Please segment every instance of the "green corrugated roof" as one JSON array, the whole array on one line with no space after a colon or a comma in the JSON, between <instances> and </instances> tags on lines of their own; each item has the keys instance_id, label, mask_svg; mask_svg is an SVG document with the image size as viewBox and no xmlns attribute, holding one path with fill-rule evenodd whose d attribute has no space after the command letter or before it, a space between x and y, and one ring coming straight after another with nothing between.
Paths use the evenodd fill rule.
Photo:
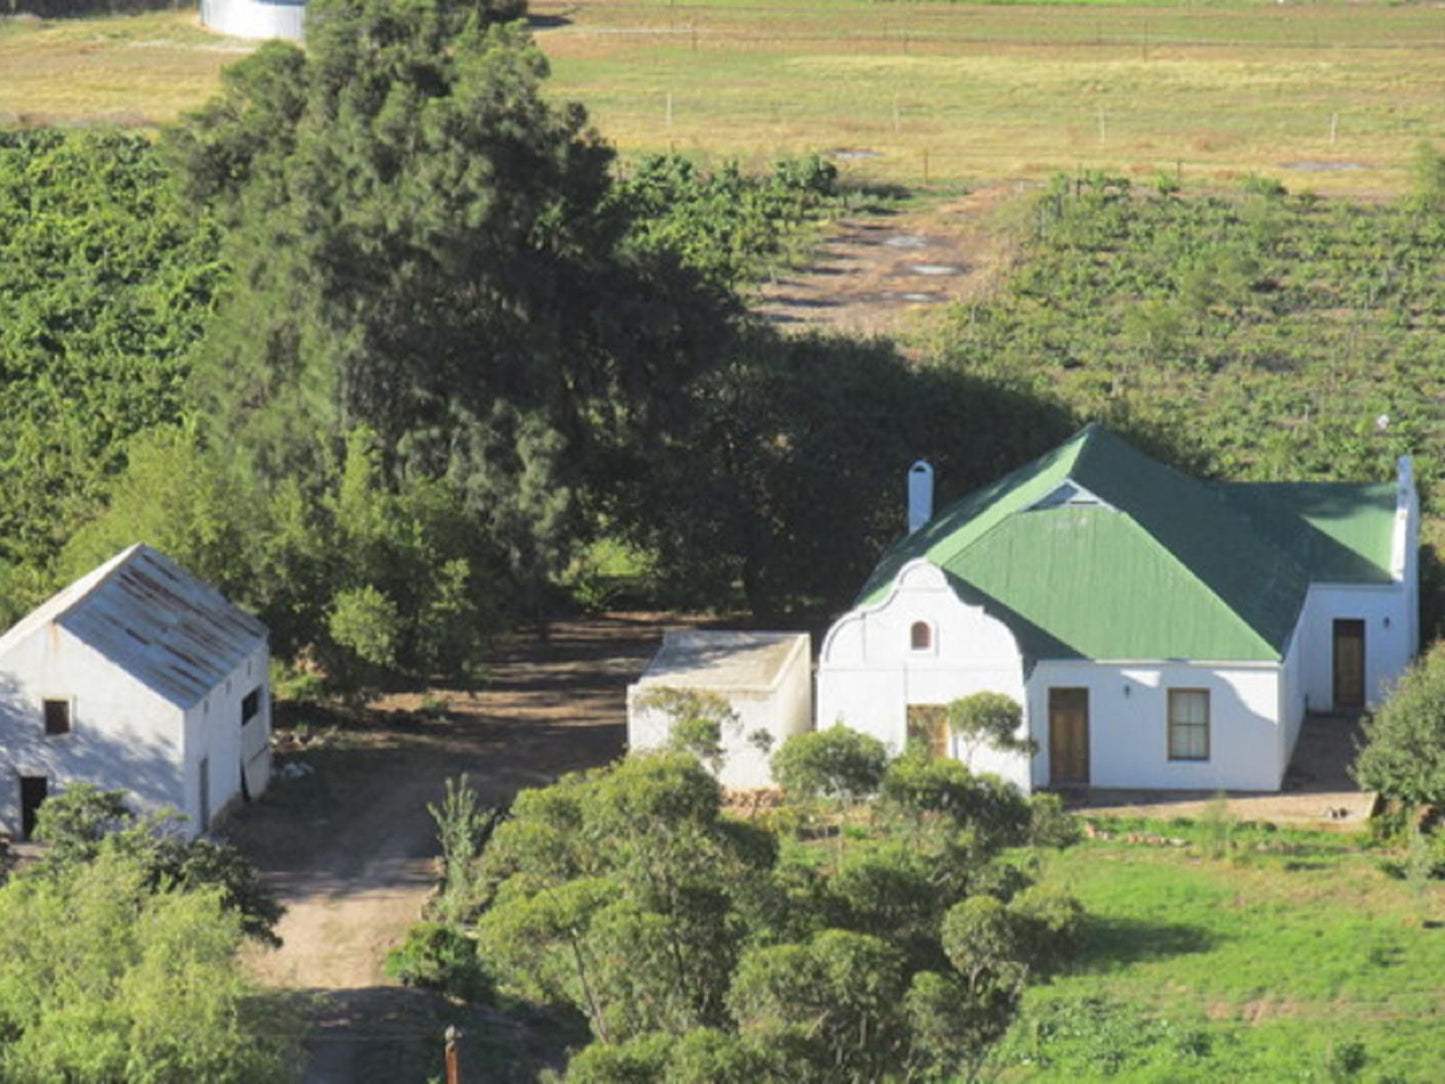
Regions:
<instances>
[{"instance_id":1,"label":"green corrugated roof","mask_svg":"<svg viewBox=\"0 0 1445 1084\"><path fill-rule=\"evenodd\" d=\"M1391 564L1397 496L1394 483L1359 484L1343 483L1238 483L1219 486L1224 496L1249 523L1302 563L1312 582L1375 583L1391 583Z\"/></svg>"},{"instance_id":2,"label":"green corrugated roof","mask_svg":"<svg viewBox=\"0 0 1445 1084\"><path fill-rule=\"evenodd\" d=\"M1370 583L1388 577L1390 509L1380 520L1389 486L1216 486L1187 477L1151 459L1098 425L1090 425L1055 450L943 511L922 529L900 540L884 557L859 598L860 605L880 599L905 563L923 557L947 572L961 597L989 607L1013 628L1030 658L1277 660L1283 655L1312 577ZM1067 482L1088 492L1101 504L1047 503Z\"/></svg>"}]
</instances>

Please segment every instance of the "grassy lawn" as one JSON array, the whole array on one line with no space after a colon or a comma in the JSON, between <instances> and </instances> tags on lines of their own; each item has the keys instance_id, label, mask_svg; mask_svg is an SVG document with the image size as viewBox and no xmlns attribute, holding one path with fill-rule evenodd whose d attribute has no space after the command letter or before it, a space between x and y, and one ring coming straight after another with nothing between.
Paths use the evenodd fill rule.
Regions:
<instances>
[{"instance_id":1,"label":"grassy lawn","mask_svg":"<svg viewBox=\"0 0 1445 1084\"><path fill-rule=\"evenodd\" d=\"M181 112L198 107L217 89L220 69L254 49L254 45L201 30L195 9L136 15L63 20L0 20L0 125L90 122L114 123L126 126L154 126L175 119Z\"/></svg>"},{"instance_id":2,"label":"grassy lawn","mask_svg":"<svg viewBox=\"0 0 1445 1084\"><path fill-rule=\"evenodd\" d=\"M1436 7L1379 3L1291 6L1257 2L1205 5L875 3L870 0L785 0L765 6L736 0L534 0L538 40L554 64L553 94L585 102L603 133L627 153L670 149L763 162L779 154L844 150L846 168L862 179L931 184L1105 166L1145 174L1163 168L1210 182L1257 170L1324 193L1397 190L1414 146L1422 139L1445 141L1445 23ZM215 87L219 70L251 46L199 30L194 10L51 22L0 20L0 123L106 120L153 126L199 104Z\"/></svg>"},{"instance_id":3,"label":"grassy lawn","mask_svg":"<svg viewBox=\"0 0 1445 1084\"><path fill-rule=\"evenodd\" d=\"M1417 141L1445 138L1445 115L1436 108L1445 91L1445 22L1429 7L1337 6L1123 7L873 3L868 0L788 0L763 7L726 0L686 3L538 0L533 12L562 21L537 36L554 64L553 92L585 102L604 133L626 151L668 149L763 159L781 153L846 149L855 173L905 183L1047 173L1079 166L1181 171L1199 180L1261 170L1320 191L1397 189Z\"/></svg>"},{"instance_id":4,"label":"grassy lawn","mask_svg":"<svg viewBox=\"0 0 1445 1084\"><path fill-rule=\"evenodd\" d=\"M1028 992L1024 1019L1007 1042L1005 1080L1138 1081L1303 1080L1432 1081L1440 1079L1445 1009L1445 887L1436 882L1422 892L1388 870L1390 855L1365 849L1361 837L1324 832L1237 830L1227 852L1217 858L1200 827L1140 826L1145 833L1191 839L1184 847L1097 839L1050 860L1049 875L1078 895L1092 917L1088 948L1076 971Z\"/></svg>"}]
</instances>

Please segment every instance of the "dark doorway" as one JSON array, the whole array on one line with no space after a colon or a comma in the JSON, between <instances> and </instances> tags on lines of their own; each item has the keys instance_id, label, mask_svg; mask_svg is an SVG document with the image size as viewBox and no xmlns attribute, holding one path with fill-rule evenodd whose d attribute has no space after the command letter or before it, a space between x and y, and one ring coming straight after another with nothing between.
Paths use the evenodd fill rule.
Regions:
<instances>
[{"instance_id":1,"label":"dark doorway","mask_svg":"<svg viewBox=\"0 0 1445 1084\"><path fill-rule=\"evenodd\" d=\"M209 830L210 803L209 792L209 763L208 758L202 758L199 765L199 831L204 832Z\"/></svg>"},{"instance_id":2,"label":"dark doorway","mask_svg":"<svg viewBox=\"0 0 1445 1084\"><path fill-rule=\"evenodd\" d=\"M20 781L21 813L21 833L23 839L30 839L36 826L38 809L47 797L48 787L47 776L21 776Z\"/></svg>"},{"instance_id":3,"label":"dark doorway","mask_svg":"<svg viewBox=\"0 0 1445 1084\"><path fill-rule=\"evenodd\" d=\"M1336 619L1333 623L1333 697L1335 710L1357 710L1365 707L1365 682L1366 670L1365 621L1358 619Z\"/></svg>"},{"instance_id":4,"label":"dark doorway","mask_svg":"<svg viewBox=\"0 0 1445 1084\"><path fill-rule=\"evenodd\" d=\"M1089 729L1088 690L1083 688L1050 688L1049 693L1049 739L1051 784L1055 786L1087 785L1089 781Z\"/></svg>"}]
</instances>

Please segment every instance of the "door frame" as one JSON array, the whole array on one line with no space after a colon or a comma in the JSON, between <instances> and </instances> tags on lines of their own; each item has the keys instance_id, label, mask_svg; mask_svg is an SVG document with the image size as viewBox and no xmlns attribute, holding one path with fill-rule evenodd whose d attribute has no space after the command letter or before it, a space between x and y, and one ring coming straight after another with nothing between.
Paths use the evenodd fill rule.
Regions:
<instances>
[{"instance_id":1,"label":"door frame","mask_svg":"<svg viewBox=\"0 0 1445 1084\"><path fill-rule=\"evenodd\" d=\"M1363 618L1334 618L1331 625L1332 706L1335 711L1348 711L1363 710L1367 701L1367 646L1366 623ZM1359 678L1356 698L1342 696L1341 643L1353 640L1358 642ZM1342 632L1352 633L1357 632L1357 636L1342 636Z\"/></svg>"},{"instance_id":2,"label":"door frame","mask_svg":"<svg viewBox=\"0 0 1445 1084\"><path fill-rule=\"evenodd\" d=\"M1048 730L1050 787L1090 786L1091 777L1090 711L1088 687L1080 686L1049 686L1048 691ZM1077 706L1066 707L1057 701L1065 699L1060 693L1082 701L1082 771L1080 777L1062 778L1059 771L1059 758L1054 754L1059 743L1055 741L1056 715L1079 710Z\"/></svg>"}]
</instances>

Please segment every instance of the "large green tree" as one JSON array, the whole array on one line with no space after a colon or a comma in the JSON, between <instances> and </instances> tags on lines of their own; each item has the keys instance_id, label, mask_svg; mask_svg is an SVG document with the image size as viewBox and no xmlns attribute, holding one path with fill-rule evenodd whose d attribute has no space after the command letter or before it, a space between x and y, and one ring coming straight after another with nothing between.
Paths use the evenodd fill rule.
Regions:
<instances>
[{"instance_id":1,"label":"large green tree","mask_svg":"<svg viewBox=\"0 0 1445 1084\"><path fill-rule=\"evenodd\" d=\"M336 444L358 426L375 433L386 478L444 478L510 560L513 575L535 595L562 560L576 523L572 500L590 447L640 439L658 425L676 388L711 355L724 294L700 292L699 279L666 254L630 243L627 209L612 197L611 151L588 127L580 106L550 104L539 92L547 64L520 21L521 5L413 0L317 0L308 11L308 49L272 44L227 71L223 94L169 136L191 194L234 224L230 251L237 273L198 356L194 388L211 426L208 435L266 482L319 474Z\"/></svg>"}]
</instances>

